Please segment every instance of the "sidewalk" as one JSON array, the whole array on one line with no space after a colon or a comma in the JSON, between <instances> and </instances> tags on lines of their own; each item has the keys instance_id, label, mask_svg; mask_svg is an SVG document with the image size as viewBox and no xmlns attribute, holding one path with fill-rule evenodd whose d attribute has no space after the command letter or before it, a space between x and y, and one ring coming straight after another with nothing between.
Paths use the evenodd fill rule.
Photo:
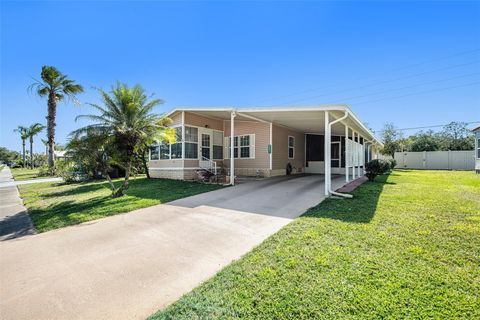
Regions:
<instances>
[{"instance_id":1,"label":"sidewalk","mask_svg":"<svg viewBox=\"0 0 480 320\"><path fill-rule=\"evenodd\" d=\"M0 172L0 241L8 240L36 233L31 220L24 206L11 173L10 168L6 167Z\"/></svg>"}]
</instances>

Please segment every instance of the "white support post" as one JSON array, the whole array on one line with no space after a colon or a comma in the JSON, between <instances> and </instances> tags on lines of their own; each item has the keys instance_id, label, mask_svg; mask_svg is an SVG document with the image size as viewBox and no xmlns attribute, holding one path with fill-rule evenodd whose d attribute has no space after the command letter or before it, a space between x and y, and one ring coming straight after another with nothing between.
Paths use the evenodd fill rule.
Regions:
<instances>
[{"instance_id":1,"label":"white support post","mask_svg":"<svg viewBox=\"0 0 480 320\"><path fill-rule=\"evenodd\" d=\"M185 113L186 112L182 111L181 124L182 133L181 137L182 141L181 143L182 153L182 159L185 159Z\"/></svg>"},{"instance_id":2,"label":"white support post","mask_svg":"<svg viewBox=\"0 0 480 320\"><path fill-rule=\"evenodd\" d=\"M357 149L357 145L355 141L355 131L352 130L352 168L352 179L355 180L356 178L356 161Z\"/></svg>"},{"instance_id":3,"label":"white support post","mask_svg":"<svg viewBox=\"0 0 480 320\"><path fill-rule=\"evenodd\" d=\"M358 164L357 169L357 177L361 178L360 177L362 176L360 172L361 172L362 168L361 170L360 166L362 163L362 146L360 143L360 138L361 138L359 133L357 133L358 144L357 151Z\"/></svg>"},{"instance_id":4,"label":"white support post","mask_svg":"<svg viewBox=\"0 0 480 320\"><path fill-rule=\"evenodd\" d=\"M329 196L330 178L330 169L331 165L330 154L330 149L331 139L329 127L329 112L325 110L325 127L324 148L324 152L325 178L324 180L325 196Z\"/></svg>"},{"instance_id":5,"label":"white support post","mask_svg":"<svg viewBox=\"0 0 480 320\"><path fill-rule=\"evenodd\" d=\"M269 143L270 147L269 160L269 165L270 175L273 167L273 135L272 137L273 130L273 126L271 122L269 125Z\"/></svg>"},{"instance_id":6,"label":"white support post","mask_svg":"<svg viewBox=\"0 0 480 320\"><path fill-rule=\"evenodd\" d=\"M347 125L345 125L345 180L348 184L349 180L349 143L348 141L349 129Z\"/></svg>"},{"instance_id":7,"label":"white support post","mask_svg":"<svg viewBox=\"0 0 480 320\"><path fill-rule=\"evenodd\" d=\"M234 121L235 115L236 117L235 111L232 110L231 114L230 131L230 180L230 185L234 185L235 184L234 177L235 179L234 168Z\"/></svg>"}]
</instances>

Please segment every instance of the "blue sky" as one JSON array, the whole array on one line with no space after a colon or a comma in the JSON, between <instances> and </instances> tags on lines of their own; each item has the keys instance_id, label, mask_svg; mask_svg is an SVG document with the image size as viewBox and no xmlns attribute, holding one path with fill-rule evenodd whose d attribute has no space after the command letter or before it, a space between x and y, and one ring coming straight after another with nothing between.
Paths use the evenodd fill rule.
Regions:
<instances>
[{"instance_id":1,"label":"blue sky","mask_svg":"<svg viewBox=\"0 0 480 320\"><path fill-rule=\"evenodd\" d=\"M118 81L130 84L138 83L166 102L157 110L160 114L178 106L232 106L239 107L309 105L335 103L347 103L372 129L380 129L385 122L392 122L399 128L444 124L450 121L480 121L480 2L403 1L345 2L220 2L125 2L45 2L1 1L0 145L17 150L21 148L19 137L12 130L18 125L27 125L37 122L45 123L46 101L29 94L27 90L33 76L38 78L42 65L54 65L84 86L87 92L78 97L83 102L98 102L98 95L92 87L108 88ZM70 131L84 124L73 121L76 115L91 112L89 107L60 104L58 108L57 141L64 144ZM40 141L43 135L35 140L37 152L45 150Z\"/></svg>"}]
</instances>

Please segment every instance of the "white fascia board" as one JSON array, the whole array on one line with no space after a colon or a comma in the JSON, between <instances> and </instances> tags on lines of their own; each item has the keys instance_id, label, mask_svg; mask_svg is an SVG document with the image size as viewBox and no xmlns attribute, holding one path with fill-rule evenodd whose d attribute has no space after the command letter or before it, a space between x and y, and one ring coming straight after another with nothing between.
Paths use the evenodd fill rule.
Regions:
<instances>
[{"instance_id":1,"label":"white fascia board","mask_svg":"<svg viewBox=\"0 0 480 320\"><path fill-rule=\"evenodd\" d=\"M176 108L167 113L166 116L170 116L175 113L178 112L186 111L187 112L195 112L195 111L199 112L206 111L204 112L222 111L226 111L228 112L236 110L232 107L221 107L217 108L217 107L206 108L184 107L179 107L177 108Z\"/></svg>"},{"instance_id":2,"label":"white fascia board","mask_svg":"<svg viewBox=\"0 0 480 320\"><path fill-rule=\"evenodd\" d=\"M346 106L346 111L347 109L351 116L351 118L353 118L358 125L372 137L372 140L376 141L377 143L383 147L383 143L379 140L371 130L364 125L350 108L351 107Z\"/></svg>"},{"instance_id":3,"label":"white fascia board","mask_svg":"<svg viewBox=\"0 0 480 320\"><path fill-rule=\"evenodd\" d=\"M383 146L382 142L378 139L372 131L363 124L347 104L336 104L334 105L322 105L302 106L294 107L296 106L277 108L239 108L237 109L233 107L211 107L205 108L183 107L176 108L169 112L165 115L169 117L177 112L188 111L193 112L197 111L198 112L211 112L220 111L227 112L236 111L240 113L240 114L244 113L277 112L302 111L348 111L351 117L354 121L361 129L372 137L372 140L376 141L379 145Z\"/></svg>"},{"instance_id":4,"label":"white fascia board","mask_svg":"<svg viewBox=\"0 0 480 320\"><path fill-rule=\"evenodd\" d=\"M241 112L277 112L300 111L327 111L344 110L349 107L344 104L338 104L334 105L323 105L301 106L295 106L276 108L239 108L238 111Z\"/></svg>"}]
</instances>

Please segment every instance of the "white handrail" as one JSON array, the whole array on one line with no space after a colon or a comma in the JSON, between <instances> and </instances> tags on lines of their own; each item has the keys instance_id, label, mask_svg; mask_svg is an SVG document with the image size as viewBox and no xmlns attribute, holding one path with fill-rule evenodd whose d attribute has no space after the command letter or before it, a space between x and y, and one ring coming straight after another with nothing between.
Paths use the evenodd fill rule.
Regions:
<instances>
[{"instance_id":1,"label":"white handrail","mask_svg":"<svg viewBox=\"0 0 480 320\"><path fill-rule=\"evenodd\" d=\"M214 161L203 156L201 156L201 161L205 161L209 163L208 167L203 166L202 167L201 162L199 164L201 168L209 171L215 173L213 174L217 175L217 163ZM212 170L213 168L213 172Z\"/></svg>"}]
</instances>

